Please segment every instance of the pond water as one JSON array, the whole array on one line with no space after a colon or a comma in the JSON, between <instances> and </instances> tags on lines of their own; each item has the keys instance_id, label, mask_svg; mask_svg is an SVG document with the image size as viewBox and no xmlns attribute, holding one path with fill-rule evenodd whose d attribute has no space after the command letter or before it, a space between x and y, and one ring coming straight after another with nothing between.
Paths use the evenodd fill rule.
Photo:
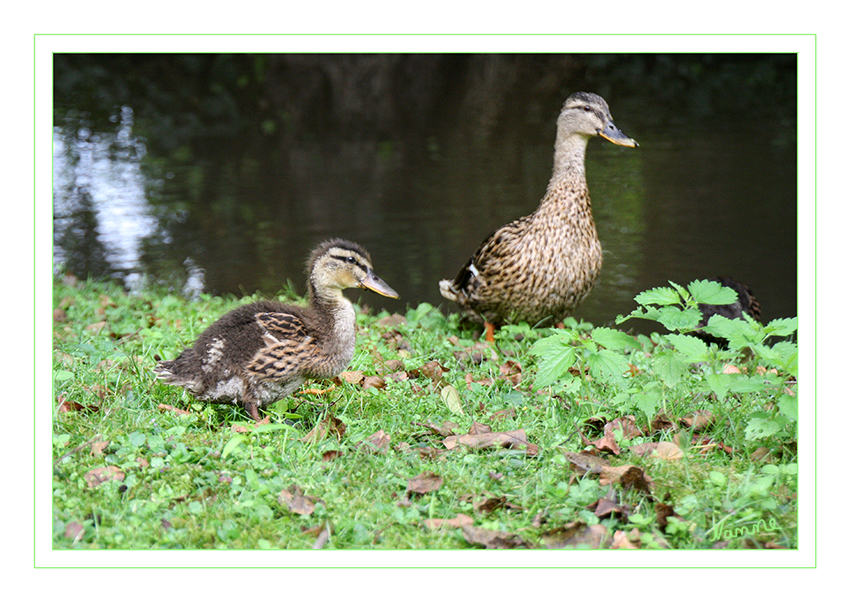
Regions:
<instances>
[{"instance_id":1,"label":"pond water","mask_svg":"<svg viewBox=\"0 0 850 602\"><path fill-rule=\"evenodd\" d=\"M121 280L131 289L159 281L191 296L200 292L276 294L290 280L298 294L304 294L304 260L313 246L329 237L351 238L369 249L377 273L402 295L398 302L355 290L349 296L371 306L397 312L425 301L452 312L456 309L439 295L437 281L454 275L484 237L499 226L536 209L551 174L555 120L566 95L581 88L606 97L617 125L641 145L634 150L592 139L587 153L587 176L604 257L603 273L593 292L573 315L601 326L634 309L633 296L646 288L724 274L748 284L760 301L765 319L796 315L797 249L796 107L793 100L757 112L758 97L730 105L715 99L734 94L755 94L748 82L764 71L764 65L733 57L712 59L718 74L676 79L686 102L677 103L663 74L704 59L673 57L673 68L658 58L641 62L639 68L657 80L657 89L627 81L614 87L608 76L636 63L634 57L524 57L488 62L479 57L266 57L252 61L178 57L153 57L58 57L55 64L54 181L54 270ZM233 82L234 93L222 93L221 81ZM729 78L727 59L741 77Z\"/></svg>"}]
</instances>

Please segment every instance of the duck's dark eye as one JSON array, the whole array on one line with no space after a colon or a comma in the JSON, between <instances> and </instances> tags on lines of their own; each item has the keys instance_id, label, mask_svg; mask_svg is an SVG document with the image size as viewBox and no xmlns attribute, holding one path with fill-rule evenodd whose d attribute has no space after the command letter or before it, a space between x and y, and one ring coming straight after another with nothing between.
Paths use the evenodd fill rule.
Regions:
<instances>
[{"instance_id":1,"label":"duck's dark eye","mask_svg":"<svg viewBox=\"0 0 850 602\"><path fill-rule=\"evenodd\" d=\"M586 112L590 112L591 111L591 107L589 105L585 105L584 107L584 111Z\"/></svg>"},{"instance_id":2,"label":"duck's dark eye","mask_svg":"<svg viewBox=\"0 0 850 602\"><path fill-rule=\"evenodd\" d=\"M350 264L354 264L356 261L354 257L352 256L348 256L346 259L346 261Z\"/></svg>"}]
</instances>

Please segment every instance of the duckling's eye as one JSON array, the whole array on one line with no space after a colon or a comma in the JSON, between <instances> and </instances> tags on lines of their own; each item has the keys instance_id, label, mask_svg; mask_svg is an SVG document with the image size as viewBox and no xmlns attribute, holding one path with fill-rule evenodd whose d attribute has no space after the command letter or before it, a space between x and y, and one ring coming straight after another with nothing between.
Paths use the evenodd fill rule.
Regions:
<instances>
[{"instance_id":1,"label":"duckling's eye","mask_svg":"<svg viewBox=\"0 0 850 602\"><path fill-rule=\"evenodd\" d=\"M348 256L346 259L347 263L352 264L354 264L356 261L354 257L352 256Z\"/></svg>"},{"instance_id":2,"label":"duckling's eye","mask_svg":"<svg viewBox=\"0 0 850 602\"><path fill-rule=\"evenodd\" d=\"M589 112L591 111L591 107L589 105L585 105L583 108L585 112Z\"/></svg>"}]
</instances>

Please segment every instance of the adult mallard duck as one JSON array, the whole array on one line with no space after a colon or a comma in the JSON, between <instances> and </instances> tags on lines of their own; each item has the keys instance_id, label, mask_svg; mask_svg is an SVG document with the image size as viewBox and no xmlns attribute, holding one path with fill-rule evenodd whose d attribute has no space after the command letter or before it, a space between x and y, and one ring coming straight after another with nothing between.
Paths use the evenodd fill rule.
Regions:
<instances>
[{"instance_id":1,"label":"adult mallard duck","mask_svg":"<svg viewBox=\"0 0 850 602\"><path fill-rule=\"evenodd\" d=\"M352 242L336 239L322 243L312 252L308 264L308 306L301 307L270 300L255 302L233 310L223 316L202 333L193 346L186 349L174 360L160 361L154 369L158 378L169 384L183 387L197 399L217 403L240 403L255 421L259 421L258 409L292 393L307 379L334 377L347 367L353 356L355 347L355 314L352 304L341 292L346 288L361 287L395 299L399 295L373 272L370 256L362 247Z\"/></svg>"},{"instance_id":2,"label":"adult mallard duck","mask_svg":"<svg viewBox=\"0 0 850 602\"><path fill-rule=\"evenodd\" d=\"M602 252L592 214L585 174L585 153L588 142L592 137L599 136L617 145L636 148L637 142L624 135L614 124L606 101L595 93L577 92L567 98L558 118L553 171L546 193L535 212L501 227L485 240L453 280L442 280L439 284L442 296L458 303L464 315L472 320L485 323L489 341L495 326L522 321L535 325L558 322L571 313L591 290L601 269Z\"/></svg>"}]
</instances>

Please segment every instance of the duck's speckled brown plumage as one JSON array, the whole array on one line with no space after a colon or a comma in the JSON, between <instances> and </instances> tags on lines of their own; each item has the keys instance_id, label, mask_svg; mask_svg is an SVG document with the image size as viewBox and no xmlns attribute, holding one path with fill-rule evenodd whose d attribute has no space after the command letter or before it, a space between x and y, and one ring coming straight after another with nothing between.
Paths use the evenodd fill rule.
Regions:
<instances>
[{"instance_id":1,"label":"duck's speckled brown plumage","mask_svg":"<svg viewBox=\"0 0 850 602\"><path fill-rule=\"evenodd\" d=\"M614 143L625 146L638 146L635 141L627 137L614 125L606 102L596 94L577 92L567 99L558 118L553 173L544 197L535 212L503 226L486 239L454 279L440 281L440 291L445 298L457 302L465 315L475 321L497 325L525 321L533 325L561 321L588 295L599 274L602 262L601 248L592 214L584 167L586 146L591 137L601 136Z\"/></svg>"},{"instance_id":2,"label":"duck's speckled brown plumage","mask_svg":"<svg viewBox=\"0 0 850 602\"><path fill-rule=\"evenodd\" d=\"M173 360L159 362L154 370L158 378L170 384L183 387L198 399L215 403L239 403L254 417L259 420L257 409L293 393L306 379L334 377L347 367L355 351L355 314L351 303L342 294L342 289L358 286L389 296L397 297L396 293L373 273L369 255L363 248L352 242L336 239L321 244L312 254L308 264L308 306L300 307L269 300L252 303L233 310L223 316L202 333L195 343Z\"/></svg>"}]
</instances>

